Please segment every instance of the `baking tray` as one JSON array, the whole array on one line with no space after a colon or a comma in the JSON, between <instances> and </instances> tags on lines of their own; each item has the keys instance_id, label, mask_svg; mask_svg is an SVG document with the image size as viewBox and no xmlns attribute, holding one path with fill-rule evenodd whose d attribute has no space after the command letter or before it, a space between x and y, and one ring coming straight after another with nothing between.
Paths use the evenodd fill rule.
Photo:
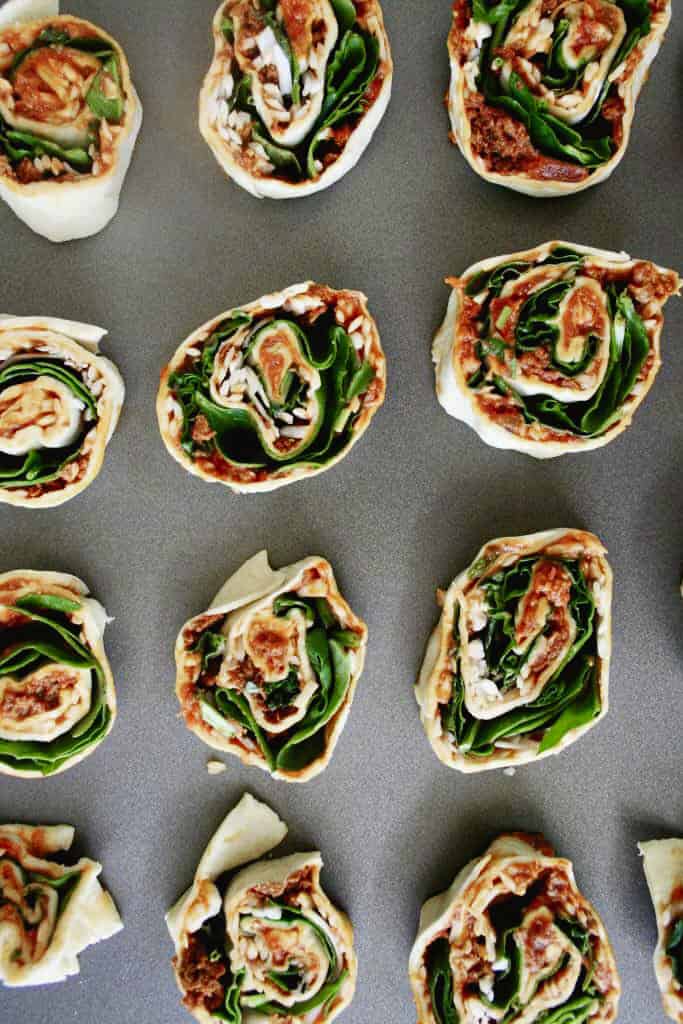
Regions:
<instances>
[{"instance_id":1,"label":"baking tray","mask_svg":"<svg viewBox=\"0 0 683 1024\"><path fill-rule=\"evenodd\" d=\"M682 21L675 21L641 97L629 153L608 183L571 198L539 201L480 182L448 141L446 115L448 0L385 0L384 9L396 61L395 93L387 115L359 166L334 188L315 197L282 203L256 200L227 181L196 130L197 97L210 57L213 2L74 0L64 8L102 25L126 47L146 118L116 220L96 238L57 247L32 234L2 206L0 308L22 315L40 313L103 324L111 331L105 350L119 364L129 391L123 415L98 480L72 503L47 512L1 508L0 571L21 567L69 570L84 578L115 618L105 637L117 684L121 711L113 733L91 758L57 779L39 781L0 780L0 820L74 823L82 849L104 863L104 877L123 915L125 931L82 955L80 976L48 989L0 990L2 1023L182 1024L190 1021L174 984L164 912L188 884L208 837L245 789L274 806L290 825L289 849L321 848L325 860L324 885L355 924L360 968L358 992L343 1024L414 1024L406 965L423 899L448 885L459 868L502 829L541 829L575 865L581 888L604 916L624 982L621 1024L664 1024L651 963L655 926L635 841L682 831L681 764L682 650L680 601L683 412L681 358L683 303L667 305L663 371L628 432L604 449L545 463L488 448L469 429L446 416L436 402L428 349L448 297L442 279L486 256L525 249L552 236L620 250L683 270L681 180L683 156ZM437 610L434 597L491 537L568 525L594 530L607 545L615 574L612 707L605 721L563 755L515 772L463 777L438 763L422 731L411 687ZM240 496L190 477L169 458L157 432L154 403L159 371L178 343L199 324L225 309L307 277L368 292L387 352L388 400L353 453L328 473L266 495ZM369 657L346 729L328 770L304 787L282 784L230 757L223 776L207 776L208 750L178 720L172 651L177 630L189 616L202 610L228 574L265 545L276 567L313 552L331 559L346 598L370 626Z\"/></svg>"}]
</instances>

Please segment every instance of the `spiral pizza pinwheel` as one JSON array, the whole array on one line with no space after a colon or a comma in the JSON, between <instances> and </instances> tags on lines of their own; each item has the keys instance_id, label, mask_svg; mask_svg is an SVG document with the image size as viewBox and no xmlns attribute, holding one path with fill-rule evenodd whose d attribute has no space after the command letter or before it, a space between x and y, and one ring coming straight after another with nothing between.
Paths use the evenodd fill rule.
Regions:
<instances>
[{"instance_id":1,"label":"spiral pizza pinwheel","mask_svg":"<svg viewBox=\"0 0 683 1024\"><path fill-rule=\"evenodd\" d=\"M87 947L114 936L123 926L111 896L102 886L98 878L102 870L101 864L84 857L72 866L61 864L56 855L69 850L74 838L74 829L68 825L44 826L0 824L0 979L7 987L21 987L60 982L80 972L78 957Z\"/></svg>"},{"instance_id":2,"label":"spiral pizza pinwheel","mask_svg":"<svg viewBox=\"0 0 683 1024\"><path fill-rule=\"evenodd\" d=\"M410 978L418 1013L418 1024L554 1024L609 1024L616 1020L621 986L609 939L599 915L577 888L571 861L556 856L551 846L541 836L519 833L501 834L481 856L464 867L447 891L427 901L422 908L417 939L410 955Z\"/></svg>"},{"instance_id":3,"label":"spiral pizza pinwheel","mask_svg":"<svg viewBox=\"0 0 683 1024\"><path fill-rule=\"evenodd\" d=\"M354 291L339 291L307 281L220 315L199 328L180 346L162 373L156 408L161 434L168 451L186 470L208 481L221 483L237 491L267 491L324 471L342 459L365 431L378 407L384 402L386 367L377 327L368 310L366 296Z\"/></svg>"},{"instance_id":4,"label":"spiral pizza pinwheel","mask_svg":"<svg viewBox=\"0 0 683 1024\"><path fill-rule=\"evenodd\" d=\"M107 446L117 425L125 394L124 384L115 365L97 351L106 331L94 326L46 317L0 317L0 502L31 508L44 508L57 506L73 498L93 481L101 469Z\"/></svg>"},{"instance_id":5,"label":"spiral pizza pinwheel","mask_svg":"<svg viewBox=\"0 0 683 1024\"><path fill-rule=\"evenodd\" d=\"M84 19L59 14L59 0L8 0L0 9L0 197L34 231L55 242L90 236L102 230L117 212L120 194L142 121L142 108L131 80L128 63L121 46L104 31Z\"/></svg>"},{"instance_id":6,"label":"spiral pizza pinwheel","mask_svg":"<svg viewBox=\"0 0 683 1024\"><path fill-rule=\"evenodd\" d=\"M440 592L443 613L430 639L415 692L423 724L435 753L445 765L467 773L518 765L556 754L587 732L607 713L611 633L612 574L599 539L586 531L557 529L526 536L500 538L486 543L470 566L458 575L445 593Z\"/></svg>"},{"instance_id":7,"label":"spiral pizza pinwheel","mask_svg":"<svg viewBox=\"0 0 683 1024\"><path fill-rule=\"evenodd\" d=\"M661 44L672 13L669 0L456 0L448 43L451 71L448 105L453 139L472 168L486 180L535 197L559 196L577 192L605 180L620 162L627 148L638 95Z\"/></svg>"},{"instance_id":8,"label":"spiral pizza pinwheel","mask_svg":"<svg viewBox=\"0 0 683 1024\"><path fill-rule=\"evenodd\" d=\"M654 967L665 1013L677 1024L683 1024L683 838L671 838L640 843L639 848L642 855L645 874L657 921L658 940L654 955Z\"/></svg>"},{"instance_id":9,"label":"spiral pizza pinwheel","mask_svg":"<svg viewBox=\"0 0 683 1024\"><path fill-rule=\"evenodd\" d=\"M531 250L485 260L469 268L461 277L446 279L453 289L445 318L433 345L438 400L449 414L471 426L492 447L517 450L541 459L603 447L626 428L652 385L661 363L660 350L664 303L679 292L681 282L677 273L629 256L553 240Z\"/></svg>"},{"instance_id":10,"label":"spiral pizza pinwheel","mask_svg":"<svg viewBox=\"0 0 683 1024\"><path fill-rule=\"evenodd\" d=\"M288 198L311 194L334 184L358 162L386 111L391 95L393 65L379 0L223 0L213 20L214 56L200 95L200 131L223 169L236 183L257 197Z\"/></svg>"},{"instance_id":11,"label":"spiral pizza pinwheel","mask_svg":"<svg viewBox=\"0 0 683 1024\"><path fill-rule=\"evenodd\" d=\"M203 1024L224 1020L232 1024L281 1024L329 1024L350 1004L355 990L357 966L350 920L328 900L320 884L321 854L314 852L251 863L277 847L287 833L287 827L269 807L246 794L221 825L202 856L192 886L167 915L167 923L175 948L174 969L185 1007Z\"/></svg>"},{"instance_id":12,"label":"spiral pizza pinwheel","mask_svg":"<svg viewBox=\"0 0 683 1024\"><path fill-rule=\"evenodd\" d=\"M187 726L211 747L237 755L246 764L255 765L286 781L303 782L320 773L328 764L347 718L366 655L367 629L340 594L330 563L319 557L308 558L276 571L271 570L265 550L251 558L221 589L207 611L187 621L176 640L176 691Z\"/></svg>"},{"instance_id":13,"label":"spiral pizza pinwheel","mask_svg":"<svg viewBox=\"0 0 683 1024\"><path fill-rule=\"evenodd\" d=\"M61 573L18 570L0 575L0 773L25 778L38 778L62 772L89 756L108 734L114 723L116 708L114 682L103 644L103 634L107 619L105 609L89 595L86 585L76 577Z\"/></svg>"}]
</instances>

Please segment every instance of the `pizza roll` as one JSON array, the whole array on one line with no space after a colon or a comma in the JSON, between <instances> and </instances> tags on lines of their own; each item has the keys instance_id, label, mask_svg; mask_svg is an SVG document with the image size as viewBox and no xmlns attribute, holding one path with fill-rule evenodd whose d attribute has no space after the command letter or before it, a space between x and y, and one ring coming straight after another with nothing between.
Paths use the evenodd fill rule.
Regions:
<instances>
[{"instance_id":1,"label":"pizza roll","mask_svg":"<svg viewBox=\"0 0 683 1024\"><path fill-rule=\"evenodd\" d=\"M200 130L224 171L238 184L257 197L288 198L314 193L333 184L356 164L369 143L390 102L393 67L379 0L226 0L219 6L213 24L215 54L200 95Z\"/></svg>"},{"instance_id":2,"label":"pizza roll","mask_svg":"<svg viewBox=\"0 0 683 1024\"><path fill-rule=\"evenodd\" d=\"M299 854L252 863L276 847L287 833L287 827L268 806L246 794L224 821L202 856L192 885L167 916L167 924L175 946L174 971L186 1007L201 1024L221 1020L236 1024L328 1024L350 1004L355 990L357 966L350 920L328 900L320 884L322 861L320 853Z\"/></svg>"},{"instance_id":3,"label":"pizza roll","mask_svg":"<svg viewBox=\"0 0 683 1024\"><path fill-rule=\"evenodd\" d=\"M654 955L654 965L657 982L661 992L663 1007L668 1017L679 1024L683 1024L683 838L672 838L640 843L639 849L644 858L643 863L646 878L656 916L658 940Z\"/></svg>"},{"instance_id":4,"label":"pizza roll","mask_svg":"<svg viewBox=\"0 0 683 1024\"><path fill-rule=\"evenodd\" d=\"M624 431L652 385L661 363L660 350L664 303L681 288L678 274L645 260L554 240L531 250L485 260L469 268L461 277L448 279L452 291L445 318L433 345L438 400L449 414L470 425L490 446L524 452L540 459L599 448Z\"/></svg>"},{"instance_id":5,"label":"pizza roll","mask_svg":"<svg viewBox=\"0 0 683 1024\"><path fill-rule=\"evenodd\" d=\"M384 399L386 367L376 323L369 313L365 296L358 292L335 290L309 282L294 286L213 318L182 343L162 373L157 405L159 428L168 451L185 469L207 481L221 483L239 492L268 491L328 469L345 456L364 432Z\"/></svg>"},{"instance_id":6,"label":"pizza roll","mask_svg":"<svg viewBox=\"0 0 683 1024\"><path fill-rule=\"evenodd\" d=\"M107 332L94 326L46 317L0 317L0 502L30 508L44 508L57 506L73 498L93 481L101 469L107 446L117 425L125 394L122 378L112 362L98 353L98 344Z\"/></svg>"},{"instance_id":7,"label":"pizza roll","mask_svg":"<svg viewBox=\"0 0 683 1024\"><path fill-rule=\"evenodd\" d=\"M577 887L571 861L555 856L552 847L540 836L513 832L499 836L482 855L465 866L447 891L429 900L422 907L417 938L410 956L410 979L418 1013L418 1024L541 1024L608 1024L616 1020L621 988L613 953L602 920Z\"/></svg>"},{"instance_id":8,"label":"pizza roll","mask_svg":"<svg viewBox=\"0 0 683 1024\"><path fill-rule=\"evenodd\" d=\"M0 197L34 231L55 243L90 236L102 230L118 211L119 197L142 120L142 107L133 86L126 56L118 43L104 31L84 19L59 14L59 0L9 0L0 9Z\"/></svg>"},{"instance_id":9,"label":"pizza roll","mask_svg":"<svg viewBox=\"0 0 683 1024\"><path fill-rule=\"evenodd\" d=\"M85 584L76 577L62 573L17 570L0 575L0 773L26 778L40 778L65 771L92 753L112 729L116 713L116 699L113 678L103 645L103 634L107 619L105 609L91 597Z\"/></svg>"},{"instance_id":10,"label":"pizza roll","mask_svg":"<svg viewBox=\"0 0 683 1024\"><path fill-rule=\"evenodd\" d=\"M607 713L611 634L612 573L599 539L586 531L557 529L521 537L500 538L486 543L470 566L457 576L445 593L441 592L442 616L430 639L416 689L423 725L434 751L443 763L466 773L527 763L560 752L589 730Z\"/></svg>"},{"instance_id":11,"label":"pizza roll","mask_svg":"<svg viewBox=\"0 0 683 1024\"><path fill-rule=\"evenodd\" d=\"M448 43L451 71L448 105L453 139L472 168L486 180L535 197L561 196L583 190L606 179L620 162L627 148L638 95L661 44L672 14L669 0L509 0L456 0Z\"/></svg>"},{"instance_id":12,"label":"pizza roll","mask_svg":"<svg viewBox=\"0 0 683 1024\"><path fill-rule=\"evenodd\" d=\"M59 982L80 972L78 957L87 947L114 936L123 926L111 896L100 884L101 864L84 857L72 866L61 864L56 855L71 848L75 830L70 826L37 826L8 824L0 826L0 980L9 987L33 986Z\"/></svg>"},{"instance_id":13,"label":"pizza roll","mask_svg":"<svg viewBox=\"0 0 683 1024\"><path fill-rule=\"evenodd\" d=\"M246 764L255 765L286 781L303 782L320 773L327 766L348 716L357 683L363 669L368 630L340 594L329 562L313 556L276 571L270 569L266 552L262 550L225 583L207 611L190 619L183 627L176 642L176 691L187 726L211 747L237 755Z\"/></svg>"}]
</instances>

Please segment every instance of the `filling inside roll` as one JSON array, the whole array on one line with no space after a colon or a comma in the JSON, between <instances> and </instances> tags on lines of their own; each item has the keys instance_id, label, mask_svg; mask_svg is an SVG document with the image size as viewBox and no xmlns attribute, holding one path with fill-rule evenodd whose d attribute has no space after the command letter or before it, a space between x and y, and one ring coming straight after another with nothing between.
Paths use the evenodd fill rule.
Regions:
<instances>
[{"instance_id":1,"label":"filling inside roll","mask_svg":"<svg viewBox=\"0 0 683 1024\"><path fill-rule=\"evenodd\" d=\"M491 172L526 175L532 178L581 183L593 170L609 161L624 142L626 108L618 87L622 79L635 73L635 65L627 60L639 42L651 32L653 18L666 6L657 0L517 0L502 4L487 0L457 0L450 49L460 64L465 82L464 112L470 126L472 150Z\"/></svg>"},{"instance_id":2,"label":"filling inside roll","mask_svg":"<svg viewBox=\"0 0 683 1024\"><path fill-rule=\"evenodd\" d=\"M18 772L27 771L49 775L59 770L70 760L99 742L109 730L112 713L107 702L104 670L90 649L83 628L83 602L58 592L58 588L49 588L55 592L31 591L29 582L22 586L20 579L16 584L23 592L14 602L0 604L0 763ZM11 599L3 592L4 602Z\"/></svg>"},{"instance_id":3,"label":"filling inside roll","mask_svg":"<svg viewBox=\"0 0 683 1024\"><path fill-rule=\"evenodd\" d=\"M559 860L539 861L511 858L499 867L495 861L453 902L450 925L427 946L424 959L430 1007L434 1024L535 1024L580 1024L614 1021L616 1013L614 996L619 984L603 929L589 905L581 897L564 861Z\"/></svg>"},{"instance_id":4,"label":"filling inside roll","mask_svg":"<svg viewBox=\"0 0 683 1024\"><path fill-rule=\"evenodd\" d=\"M331 583L325 572L309 567L295 589L265 602L256 602L226 615L207 614L191 621L182 633L185 650L201 655L192 681L183 685L180 700L186 720L193 727L198 724L245 753L257 754L271 771L298 772L323 755L327 744L326 727L345 703L365 636L364 629L347 610L346 604L332 593Z\"/></svg>"},{"instance_id":5,"label":"filling inside roll","mask_svg":"<svg viewBox=\"0 0 683 1024\"><path fill-rule=\"evenodd\" d=\"M336 458L350 443L365 406L378 403L382 384L376 369L377 354L373 347L370 316L352 298L353 293L339 293L314 285L304 294L290 297L279 310L264 308L257 312L237 311L211 327L204 338L185 347L183 360L175 364L167 385L182 411L181 449L201 470L218 479L262 482L280 470L301 466L321 467Z\"/></svg>"},{"instance_id":6,"label":"filling inside roll","mask_svg":"<svg viewBox=\"0 0 683 1024\"><path fill-rule=\"evenodd\" d=\"M672 894L666 935L664 944L665 952L671 965L672 974L679 988L679 997L681 1001L681 1009L683 1009L683 884L677 887Z\"/></svg>"},{"instance_id":7,"label":"filling inside roll","mask_svg":"<svg viewBox=\"0 0 683 1024\"><path fill-rule=\"evenodd\" d=\"M475 408L491 422L520 437L537 441L556 440L561 442L601 436L629 413L658 368L656 340L662 324L662 306L680 287L677 275L642 260L623 266L559 245L535 260L511 262L451 283L464 291L454 352Z\"/></svg>"},{"instance_id":8,"label":"filling inside roll","mask_svg":"<svg viewBox=\"0 0 683 1024\"><path fill-rule=\"evenodd\" d=\"M200 1008L233 1024L262 1019L321 1021L326 1019L327 1008L336 1000L349 974L345 952L333 923L328 919L325 906L319 899L317 878L312 868L306 867L289 876L284 883L257 883L244 891L236 904L230 902L227 892L224 906L197 931L189 936L189 941L175 960L178 977L185 994L183 1002L192 1011Z\"/></svg>"},{"instance_id":9,"label":"filling inside roll","mask_svg":"<svg viewBox=\"0 0 683 1024\"><path fill-rule=\"evenodd\" d=\"M226 0L221 25L225 45L218 57L223 72L212 97L214 119L220 135L230 146L240 164L253 175L298 182L317 178L340 157L356 127L376 100L385 79L379 42L368 5L346 0Z\"/></svg>"},{"instance_id":10,"label":"filling inside roll","mask_svg":"<svg viewBox=\"0 0 683 1024\"><path fill-rule=\"evenodd\" d=\"M85 175L98 176L109 170L114 163L117 132L124 119L126 105L119 56L111 41L103 37L90 24L61 16L52 22L34 22L0 30L0 173L24 185L47 180L72 181Z\"/></svg>"},{"instance_id":11,"label":"filling inside roll","mask_svg":"<svg viewBox=\"0 0 683 1024\"><path fill-rule=\"evenodd\" d=\"M48 355L24 356L19 352L0 364L0 489L25 488L29 497L35 497L77 482L87 469L94 434L99 418L95 389L100 393L103 385L92 368L78 368L69 361L54 359ZM44 342L37 336L36 349Z\"/></svg>"},{"instance_id":12,"label":"filling inside roll","mask_svg":"<svg viewBox=\"0 0 683 1024\"><path fill-rule=\"evenodd\" d=\"M82 875L80 868L70 869L34 856L19 836L12 835L0 829L0 961L8 950L13 965L17 968L25 968L42 960L52 941L58 921Z\"/></svg>"},{"instance_id":13,"label":"filling inside roll","mask_svg":"<svg viewBox=\"0 0 683 1024\"><path fill-rule=\"evenodd\" d=\"M598 668L598 625L605 608L596 609L596 596L603 592L605 580L600 558L590 551L568 550L565 558L558 544L554 550L539 551L487 572L486 556L468 570L469 581L454 598L452 636L438 689L438 711L443 735L467 758L488 758L500 751L534 748L539 755L558 746L568 733L592 721L600 713L602 705Z\"/></svg>"}]
</instances>

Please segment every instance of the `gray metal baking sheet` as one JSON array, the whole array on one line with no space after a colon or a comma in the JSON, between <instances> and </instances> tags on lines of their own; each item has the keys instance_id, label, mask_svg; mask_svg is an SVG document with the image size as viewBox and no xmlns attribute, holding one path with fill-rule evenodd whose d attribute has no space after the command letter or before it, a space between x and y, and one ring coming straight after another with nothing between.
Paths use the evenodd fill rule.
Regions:
<instances>
[{"instance_id":1,"label":"gray metal baking sheet","mask_svg":"<svg viewBox=\"0 0 683 1024\"><path fill-rule=\"evenodd\" d=\"M480 182L448 141L446 115L448 0L385 0L384 9L396 61L395 91L388 113L361 164L335 187L313 198L282 203L256 200L226 180L196 128L197 96L210 56L214 0L75 0L62 6L107 28L126 48L146 115L118 217L100 236L55 248L0 208L0 308L18 314L48 314L101 324L111 331L105 348L124 374L129 396L99 479L76 500L53 511L0 510L0 571L23 567L69 570L84 578L115 618L105 635L121 704L114 732L90 759L58 778L39 782L0 778L0 819L74 824L82 850L100 860L125 922L124 932L81 955L81 976L48 989L0 990L1 1024L181 1024L190 1020L175 989L163 913L186 886L210 834L245 789L268 802L290 823L290 848L321 848L325 861L324 884L355 924L360 967L358 992L343 1024L414 1024L406 967L422 900L449 884L459 867L503 828L542 830L575 865L580 885L602 913L616 952L624 986L621 1023L664 1024L651 962L656 930L635 841L681 831L682 608L678 588L683 550L681 465L683 304L672 299L666 311L663 371L627 433L600 451L546 462L493 450L439 409L428 350L448 297L442 279L486 256L526 248L552 236L629 252L681 270L683 58L680 10L641 97L629 152L610 181L573 198L539 201ZM614 644L610 714L565 754L515 772L463 777L438 763L422 731L411 687L437 612L434 597L488 538L564 525L593 529L608 546L615 573ZM240 496L190 477L168 457L157 432L154 403L159 371L178 343L194 328L220 311L306 277L366 291L381 331L389 367L388 401L351 455L331 472L266 495ZM369 657L345 731L326 773L302 787L279 783L231 758L223 776L207 776L208 749L181 724L174 692L173 643L182 621L203 609L228 574L264 545L277 566L315 552L331 559L346 597L370 627Z\"/></svg>"}]
</instances>

